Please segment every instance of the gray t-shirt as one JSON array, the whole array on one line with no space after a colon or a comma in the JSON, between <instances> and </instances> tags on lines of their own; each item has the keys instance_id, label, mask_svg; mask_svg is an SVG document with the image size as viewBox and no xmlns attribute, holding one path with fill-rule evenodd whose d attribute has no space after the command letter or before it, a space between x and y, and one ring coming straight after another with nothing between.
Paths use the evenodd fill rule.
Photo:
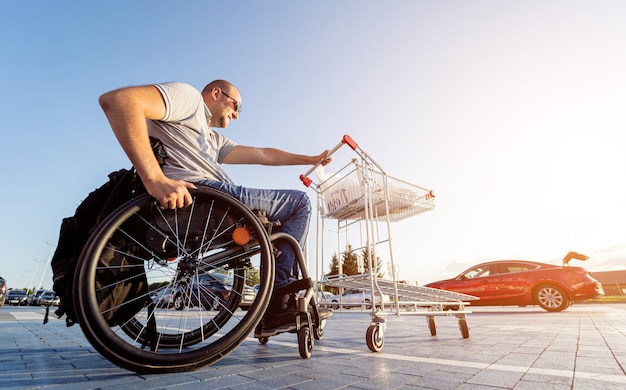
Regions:
<instances>
[{"instance_id":1,"label":"gray t-shirt","mask_svg":"<svg viewBox=\"0 0 626 390\"><path fill-rule=\"evenodd\" d=\"M230 153L237 144L226 137L216 132L209 127L211 115L203 100L201 93L196 89L188 84L177 82L155 84L162 95L166 106L166 114L162 120L147 120L149 135L161 140L165 148L166 156L163 172L168 178L193 182L205 180L233 183L220 164L224 157Z\"/></svg>"}]
</instances>

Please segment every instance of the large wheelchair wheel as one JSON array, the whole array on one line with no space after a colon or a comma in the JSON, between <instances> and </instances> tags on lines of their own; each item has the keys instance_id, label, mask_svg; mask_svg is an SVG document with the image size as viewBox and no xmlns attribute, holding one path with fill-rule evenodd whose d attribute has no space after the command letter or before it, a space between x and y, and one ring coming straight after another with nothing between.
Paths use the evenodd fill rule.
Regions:
<instances>
[{"instance_id":1,"label":"large wheelchair wheel","mask_svg":"<svg viewBox=\"0 0 626 390\"><path fill-rule=\"evenodd\" d=\"M98 226L81 254L74 283L74 304L78 320L86 337L96 350L116 365L135 372L154 373L189 371L218 361L243 342L260 320L269 302L274 278L273 251L266 229L252 211L229 195L209 186L190 191L194 200L192 205L184 209L164 210L149 195L141 195L120 207ZM182 307L174 309L175 298ZM252 286L259 284L256 295Z\"/></svg>"}]
</instances>

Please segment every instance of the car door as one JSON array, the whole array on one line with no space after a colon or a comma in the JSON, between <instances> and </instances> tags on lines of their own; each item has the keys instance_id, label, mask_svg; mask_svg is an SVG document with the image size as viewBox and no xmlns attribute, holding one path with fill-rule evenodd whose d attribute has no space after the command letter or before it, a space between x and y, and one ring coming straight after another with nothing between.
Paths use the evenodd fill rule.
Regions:
<instances>
[{"instance_id":1,"label":"car door","mask_svg":"<svg viewBox=\"0 0 626 390\"><path fill-rule=\"evenodd\" d=\"M531 266L526 263L514 262L499 263L495 272L493 282L496 286L497 292L494 296L494 300L503 304L525 304L525 298L529 296L529 291L531 287L531 277L528 271Z\"/></svg>"},{"instance_id":2,"label":"car door","mask_svg":"<svg viewBox=\"0 0 626 390\"><path fill-rule=\"evenodd\" d=\"M489 302L498 297L497 285L496 281L495 269L492 264L486 264L475 267L464 273L461 277L463 285L463 293L479 297L482 302L480 303Z\"/></svg>"}]
</instances>

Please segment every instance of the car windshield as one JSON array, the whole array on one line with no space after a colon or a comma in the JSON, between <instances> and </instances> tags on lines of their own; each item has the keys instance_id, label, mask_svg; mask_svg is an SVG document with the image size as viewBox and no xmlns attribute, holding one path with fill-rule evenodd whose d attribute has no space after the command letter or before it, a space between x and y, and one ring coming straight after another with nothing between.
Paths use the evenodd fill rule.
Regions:
<instances>
[{"instance_id":1,"label":"car windshield","mask_svg":"<svg viewBox=\"0 0 626 390\"><path fill-rule=\"evenodd\" d=\"M226 285L232 285L233 283L233 279L231 276L223 274L212 272L208 274L217 279L221 282Z\"/></svg>"},{"instance_id":2,"label":"car windshield","mask_svg":"<svg viewBox=\"0 0 626 390\"><path fill-rule=\"evenodd\" d=\"M13 290L12 292L11 290L11 295L26 295L26 291L22 290Z\"/></svg>"}]
</instances>

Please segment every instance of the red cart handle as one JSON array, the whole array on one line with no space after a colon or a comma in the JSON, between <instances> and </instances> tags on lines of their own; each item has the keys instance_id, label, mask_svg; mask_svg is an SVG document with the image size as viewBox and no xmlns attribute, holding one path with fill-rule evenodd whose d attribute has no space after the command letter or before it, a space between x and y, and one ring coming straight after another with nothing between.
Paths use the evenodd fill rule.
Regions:
<instances>
[{"instance_id":1,"label":"red cart handle","mask_svg":"<svg viewBox=\"0 0 626 390\"><path fill-rule=\"evenodd\" d=\"M344 144L349 146L352 150L356 150L358 145L350 136L346 134L342 138L341 142L331 149L326 156L327 158L333 155L337 150L341 148ZM304 174L300 175L300 179L306 187L309 187L313 181L308 177L321 163L316 164L306 172Z\"/></svg>"}]
</instances>

